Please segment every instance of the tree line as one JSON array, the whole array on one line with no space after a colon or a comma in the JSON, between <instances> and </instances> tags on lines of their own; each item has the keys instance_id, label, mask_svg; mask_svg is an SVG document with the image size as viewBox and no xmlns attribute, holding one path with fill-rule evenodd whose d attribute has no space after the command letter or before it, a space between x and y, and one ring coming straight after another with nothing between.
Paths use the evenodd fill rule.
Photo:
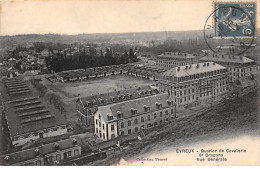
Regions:
<instances>
[{"instance_id":1,"label":"tree line","mask_svg":"<svg viewBox=\"0 0 260 169\"><path fill-rule=\"evenodd\" d=\"M64 50L59 50L55 53L54 54L53 50L49 50L50 54L50 57L47 57L46 60L47 67L56 72L64 71L65 70L82 69L94 67L106 66L113 65L126 64L131 62L135 62L137 61L137 57L132 48L131 50L130 48L129 52L125 50L123 53L113 52L113 50L109 48L105 48L105 51L102 51L102 48L98 53L95 48L91 47L92 48L88 48L82 47L84 48L80 48L76 51L72 51L70 47L68 51Z\"/></svg>"}]
</instances>

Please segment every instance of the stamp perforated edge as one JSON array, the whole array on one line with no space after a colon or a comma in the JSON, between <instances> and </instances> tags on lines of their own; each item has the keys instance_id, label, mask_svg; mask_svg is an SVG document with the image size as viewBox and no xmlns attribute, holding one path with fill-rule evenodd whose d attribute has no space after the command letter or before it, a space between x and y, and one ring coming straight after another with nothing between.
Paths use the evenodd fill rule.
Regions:
<instances>
[{"instance_id":1,"label":"stamp perforated edge","mask_svg":"<svg viewBox=\"0 0 260 169\"><path fill-rule=\"evenodd\" d=\"M258 7L258 4L256 0L255 1L253 0L246 0L240 1L242 0L236 1L229 1L217 0L213 0L211 4L211 9L212 13L213 13L215 9L214 6L215 3L231 3L229 4L236 3L254 3L256 4L255 19L255 35L254 37L238 36L235 38L240 39L256 39L258 35L258 31L257 27L258 23L258 13L257 15L258 9L257 11ZM217 37L213 36L213 38L214 39L232 39L232 37ZM214 21L212 18L212 25L214 25ZM214 30L213 28L212 33L214 36L215 34L214 35Z\"/></svg>"}]
</instances>

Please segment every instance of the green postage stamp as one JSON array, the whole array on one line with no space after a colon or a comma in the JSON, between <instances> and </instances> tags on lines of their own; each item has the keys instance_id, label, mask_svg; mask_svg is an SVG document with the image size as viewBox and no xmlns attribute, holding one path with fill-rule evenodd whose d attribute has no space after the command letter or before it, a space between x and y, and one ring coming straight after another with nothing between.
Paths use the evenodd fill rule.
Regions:
<instances>
[{"instance_id":1,"label":"green postage stamp","mask_svg":"<svg viewBox=\"0 0 260 169\"><path fill-rule=\"evenodd\" d=\"M214 2L214 11L213 15L214 25L214 36L222 38L222 37L227 38L254 38L256 33L256 27L255 29L256 21L256 5L258 5L254 2L230 2L232 3L226 2Z\"/></svg>"}]
</instances>

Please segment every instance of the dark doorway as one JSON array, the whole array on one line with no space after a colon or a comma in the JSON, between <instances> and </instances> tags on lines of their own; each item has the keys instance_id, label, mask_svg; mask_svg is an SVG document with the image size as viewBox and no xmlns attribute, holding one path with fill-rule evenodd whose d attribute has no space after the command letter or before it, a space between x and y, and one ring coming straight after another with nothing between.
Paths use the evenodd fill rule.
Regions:
<instances>
[{"instance_id":1,"label":"dark doorway","mask_svg":"<svg viewBox=\"0 0 260 169\"><path fill-rule=\"evenodd\" d=\"M68 157L68 153L66 152L64 152L64 159L67 159Z\"/></svg>"}]
</instances>

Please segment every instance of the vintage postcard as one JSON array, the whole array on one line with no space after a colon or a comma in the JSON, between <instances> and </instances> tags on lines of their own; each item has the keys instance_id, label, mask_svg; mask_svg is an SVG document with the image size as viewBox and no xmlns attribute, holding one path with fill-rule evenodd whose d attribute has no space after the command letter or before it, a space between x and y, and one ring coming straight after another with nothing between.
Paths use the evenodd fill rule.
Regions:
<instances>
[{"instance_id":1,"label":"vintage postcard","mask_svg":"<svg viewBox=\"0 0 260 169\"><path fill-rule=\"evenodd\" d=\"M96 0L0 0L0 152L0 166L260 166L259 61L260 54L259 27L260 9L258 0Z\"/></svg>"}]
</instances>

